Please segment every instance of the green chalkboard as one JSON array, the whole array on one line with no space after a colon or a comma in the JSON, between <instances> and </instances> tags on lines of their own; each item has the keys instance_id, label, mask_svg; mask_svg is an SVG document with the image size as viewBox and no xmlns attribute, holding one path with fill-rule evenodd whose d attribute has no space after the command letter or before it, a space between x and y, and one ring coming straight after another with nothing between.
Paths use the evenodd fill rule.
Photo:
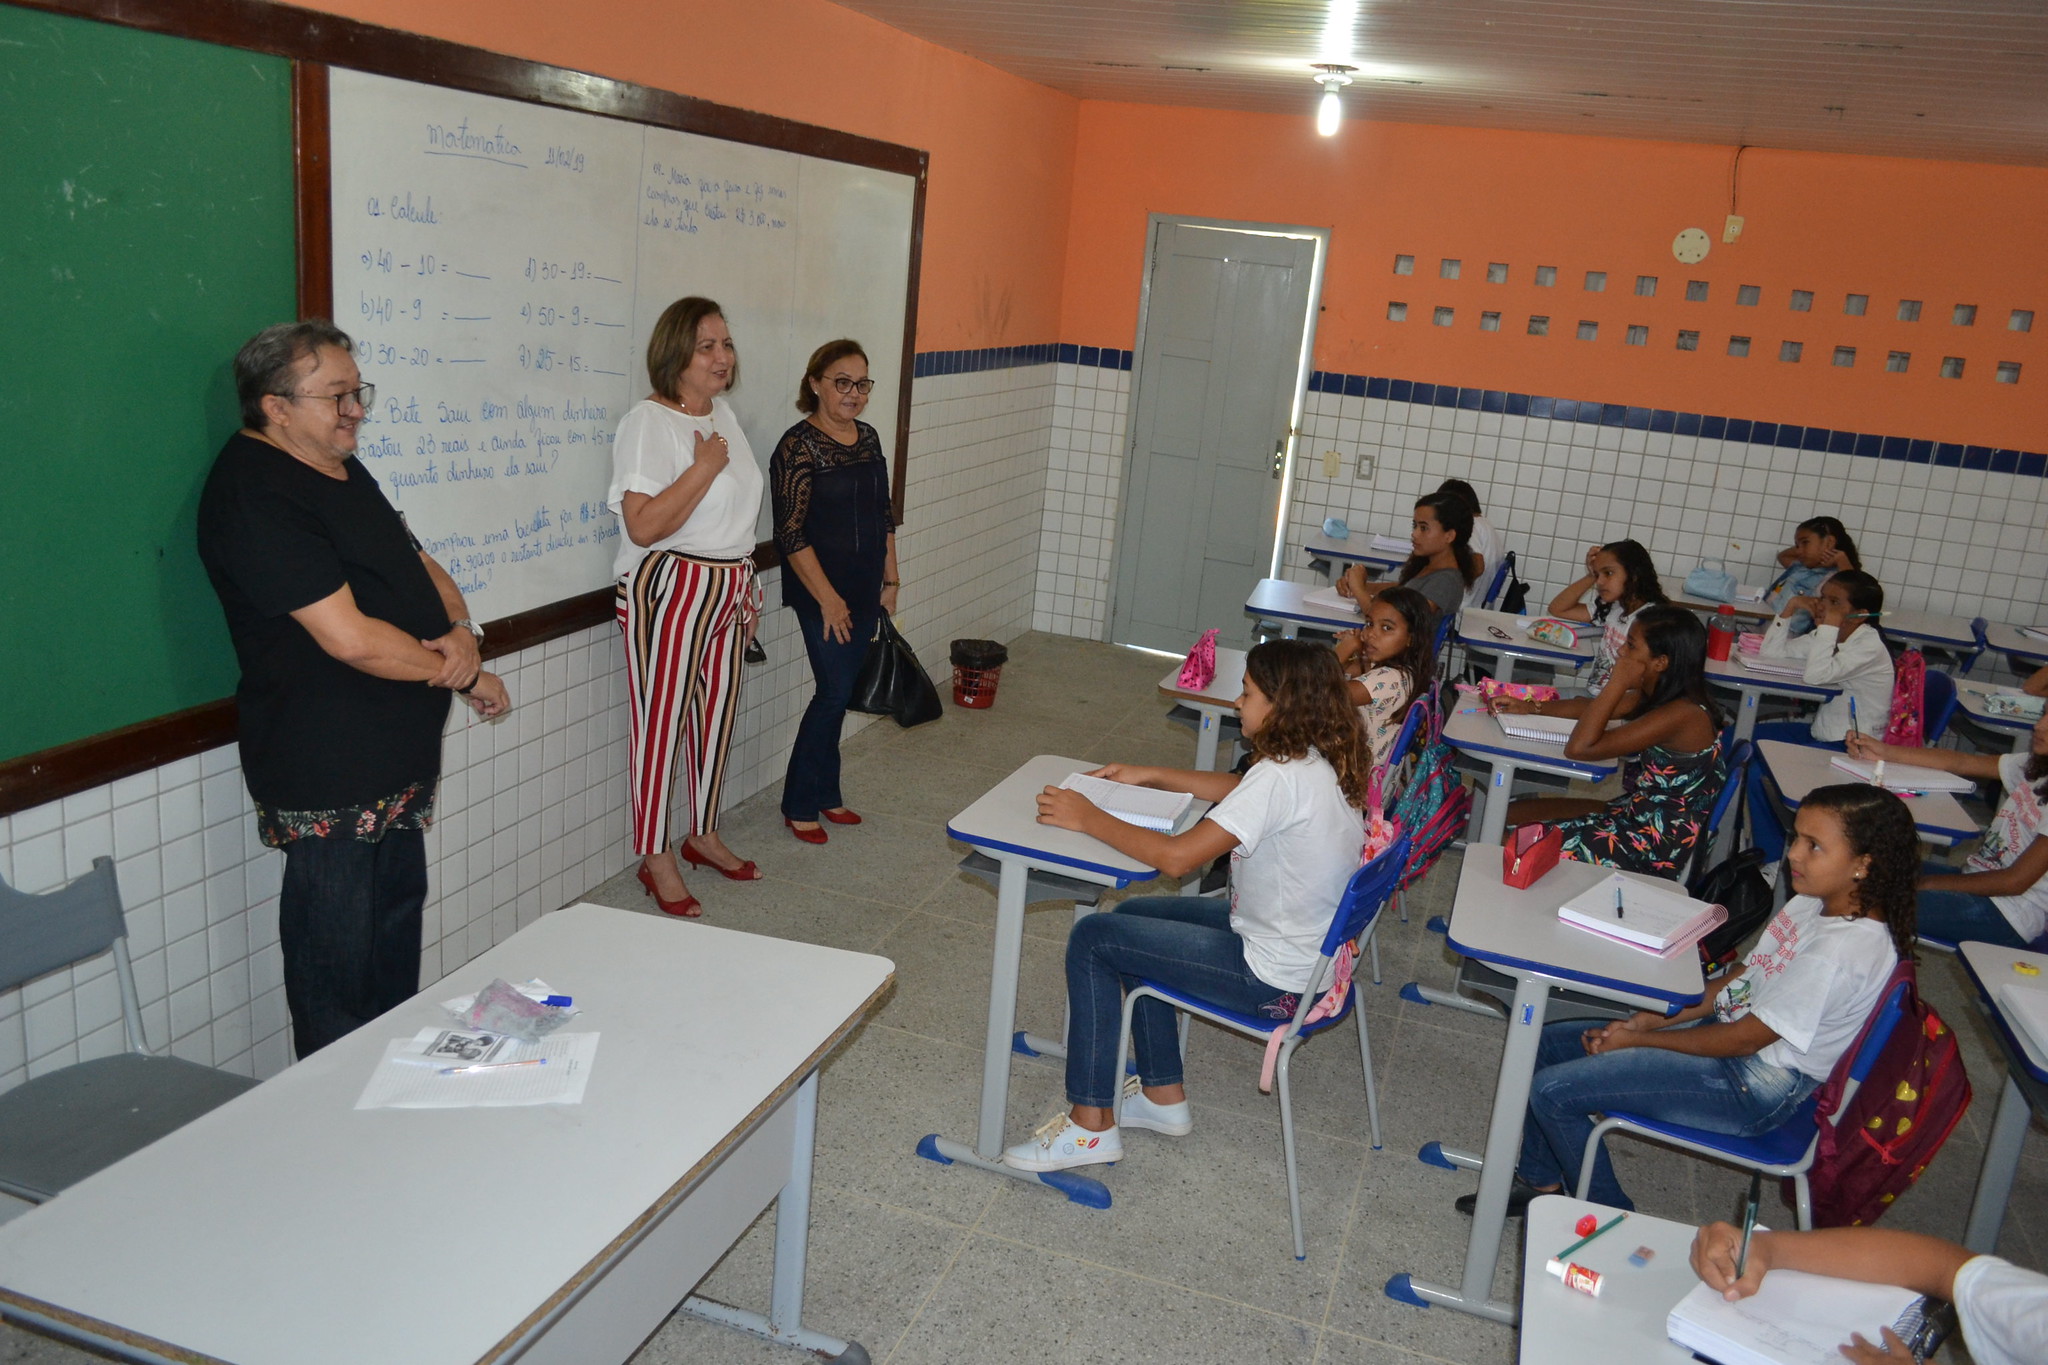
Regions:
<instances>
[{"instance_id":1,"label":"green chalkboard","mask_svg":"<svg viewBox=\"0 0 2048 1365\"><path fill-rule=\"evenodd\" d=\"M0 761L231 695L237 673L218 607L196 556L192 531L198 494L217 447L239 425L229 365L238 346L262 326L296 316L290 62L274 57L0 5L0 364Z\"/></svg>"}]
</instances>

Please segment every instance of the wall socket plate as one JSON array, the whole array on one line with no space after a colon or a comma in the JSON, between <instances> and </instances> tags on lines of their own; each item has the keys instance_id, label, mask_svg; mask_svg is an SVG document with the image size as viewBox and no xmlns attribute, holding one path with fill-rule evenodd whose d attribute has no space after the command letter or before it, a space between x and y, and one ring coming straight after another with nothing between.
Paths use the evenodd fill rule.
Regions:
<instances>
[{"instance_id":1,"label":"wall socket plate","mask_svg":"<svg viewBox=\"0 0 2048 1365\"><path fill-rule=\"evenodd\" d=\"M1367 482L1373 482L1376 461L1374 456L1370 454L1360 454L1357 459L1356 470L1356 477L1358 481Z\"/></svg>"},{"instance_id":2,"label":"wall socket plate","mask_svg":"<svg viewBox=\"0 0 2048 1365\"><path fill-rule=\"evenodd\" d=\"M1340 452L1333 450L1325 450L1322 457L1322 468L1323 476L1328 479L1334 479L1338 477L1341 471L1341 457Z\"/></svg>"},{"instance_id":3,"label":"wall socket plate","mask_svg":"<svg viewBox=\"0 0 2048 1365\"><path fill-rule=\"evenodd\" d=\"M1731 214L1726 217L1721 241L1725 244L1732 244L1738 240L1745 225L1745 217Z\"/></svg>"}]
</instances>

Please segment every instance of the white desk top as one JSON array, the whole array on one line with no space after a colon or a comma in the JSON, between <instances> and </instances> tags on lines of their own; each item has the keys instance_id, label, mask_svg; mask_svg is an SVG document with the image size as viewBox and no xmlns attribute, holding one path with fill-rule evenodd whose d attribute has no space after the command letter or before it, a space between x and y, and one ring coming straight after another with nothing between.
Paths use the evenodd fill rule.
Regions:
<instances>
[{"instance_id":1,"label":"white desk top","mask_svg":"<svg viewBox=\"0 0 2048 1365\"><path fill-rule=\"evenodd\" d=\"M1445 719L1444 737L1454 748L1467 753L1508 759L1523 767L1541 768L1582 777L1590 781L1602 780L1616 772L1617 763L1604 760L1583 760L1567 758L1562 744L1553 744L1511 736L1501 730L1498 720L1475 705L1458 707Z\"/></svg>"},{"instance_id":2,"label":"white desk top","mask_svg":"<svg viewBox=\"0 0 2048 1365\"><path fill-rule=\"evenodd\" d=\"M1180 664L1169 670L1159 684L1159 691L1167 697L1202 706L1232 708L1241 692L1245 665L1246 651L1218 646L1216 650L1216 672L1209 685L1199 689L1181 687L1179 682Z\"/></svg>"},{"instance_id":3,"label":"white desk top","mask_svg":"<svg viewBox=\"0 0 2048 1365\"><path fill-rule=\"evenodd\" d=\"M1913 609L1887 609L1878 624L1884 634L1955 649L1975 650L1976 636L1970 619L1956 616Z\"/></svg>"},{"instance_id":4,"label":"white desk top","mask_svg":"<svg viewBox=\"0 0 2048 1365\"><path fill-rule=\"evenodd\" d=\"M1989 685L1962 679L1956 679L1958 706L1975 721L1987 727L2016 732L2031 731L2035 722L2020 718L1992 713L1985 709L1985 698L1993 694L2024 695L2019 688Z\"/></svg>"},{"instance_id":5,"label":"white desk top","mask_svg":"<svg viewBox=\"0 0 2048 1365\"><path fill-rule=\"evenodd\" d=\"M1544 1271L1547 1260L1579 1239L1574 1225L1589 1212L1604 1226L1619 1210L1559 1195L1546 1195L1531 1201L1527 1215L1518 1365L1585 1365L1589 1362L1627 1362L1631 1365L1692 1365L1693 1353L1669 1341L1666 1331L1668 1312L1700 1282L1688 1263L1694 1227L1637 1212L1569 1258L1603 1275L1599 1298L1577 1292ZM1630 1264L1629 1255L1645 1245L1656 1253L1645 1267Z\"/></svg>"},{"instance_id":6,"label":"white desk top","mask_svg":"<svg viewBox=\"0 0 2048 1365\"><path fill-rule=\"evenodd\" d=\"M1753 671L1744 667L1732 657L1727 660L1707 660L1705 672L1709 683L1771 695L1801 698L1831 698L1839 692L1839 688L1807 683L1797 676Z\"/></svg>"},{"instance_id":7,"label":"white desk top","mask_svg":"<svg viewBox=\"0 0 2048 1365\"><path fill-rule=\"evenodd\" d=\"M1597 649L1599 630L1590 626L1583 626L1580 644L1573 648L1565 648L1530 638L1523 623L1537 621L1538 616L1517 617L1504 612L1468 607L1460 612L1455 632L1459 642L1486 652L1560 661L1572 666L1584 664L1593 658ZM1506 633L1507 640L1493 634L1494 629Z\"/></svg>"},{"instance_id":8,"label":"white desk top","mask_svg":"<svg viewBox=\"0 0 2048 1365\"><path fill-rule=\"evenodd\" d=\"M647 1215L696 1186L725 1150L803 1079L868 1010L894 974L887 959L584 904L549 914L385 1016L200 1119L0 1228L0 1300L24 1298L237 1365L474 1362L487 1358L535 1321L553 1296L578 1283ZM582 1012L568 1028L603 1034L582 1105L440 1110L355 1110L351 1107L388 1041L449 1020L437 1001L504 979L540 977L575 997Z\"/></svg>"},{"instance_id":9,"label":"white desk top","mask_svg":"<svg viewBox=\"0 0 2048 1365\"><path fill-rule=\"evenodd\" d=\"M1508 971L1520 969L1570 981L1576 988L1633 1002L1660 1002L1669 1008L1697 1003L1705 994L1698 953L1687 951L1666 960L1561 922L1556 909L1565 901L1612 875L1615 869L1564 860L1528 889L1509 888L1502 880L1501 845L1473 843L1466 849L1447 936L1452 949ZM1624 872L1623 877L1669 891L1670 881Z\"/></svg>"},{"instance_id":10,"label":"white desk top","mask_svg":"<svg viewBox=\"0 0 2048 1365\"><path fill-rule=\"evenodd\" d=\"M1302 541L1302 547L1309 557L1369 564L1385 568L1401 565L1410 557L1411 550L1396 551L1375 549L1371 543L1373 533L1368 530L1354 530L1348 538L1340 540L1319 532Z\"/></svg>"},{"instance_id":11,"label":"white desk top","mask_svg":"<svg viewBox=\"0 0 2048 1365\"><path fill-rule=\"evenodd\" d=\"M1788 809L1796 810L1808 793L1818 787L1857 782L1855 775L1833 766L1831 759L1841 756L1837 751L1772 740L1760 740L1756 746ZM1903 798L1920 832L1952 840L1976 837L1981 828L1949 792L1934 792Z\"/></svg>"},{"instance_id":12,"label":"white desk top","mask_svg":"<svg viewBox=\"0 0 2048 1365\"><path fill-rule=\"evenodd\" d=\"M1047 786L1056 786L1072 773L1094 770L1099 763L1041 754L1029 760L948 822L948 836L982 850L1027 856L1032 863L1119 887L1156 878L1157 870L1123 854L1091 836L1037 822L1036 796ZM1206 804L1196 801L1196 811L1206 810Z\"/></svg>"},{"instance_id":13,"label":"white desk top","mask_svg":"<svg viewBox=\"0 0 2048 1365\"><path fill-rule=\"evenodd\" d=\"M1987 638L1990 648L2035 666L2048 662L2048 641L2027 635L2018 627L2003 623L1987 625Z\"/></svg>"},{"instance_id":14,"label":"white desk top","mask_svg":"<svg viewBox=\"0 0 2048 1365\"><path fill-rule=\"evenodd\" d=\"M1768 621L1776 614L1774 610L1757 602L1738 601L1726 603L1707 599L1693 599L1680 593L1669 595L1669 603L1711 616L1719 613L1719 608L1726 604L1738 618L1761 621Z\"/></svg>"},{"instance_id":15,"label":"white desk top","mask_svg":"<svg viewBox=\"0 0 2048 1365\"><path fill-rule=\"evenodd\" d=\"M1980 1007L2005 1038L2013 1055L2022 1060L2035 1080L2048 1084L2048 1055L2025 1034L2008 1023L1997 995L1998 988L2008 982L2023 982L2048 991L2048 954L2008 948L1981 942L1970 941L1959 944L1959 953L1966 971L1978 989ZM2029 978L2013 970L2016 962L2027 963L2041 970L2041 975Z\"/></svg>"},{"instance_id":16,"label":"white desk top","mask_svg":"<svg viewBox=\"0 0 2048 1365\"><path fill-rule=\"evenodd\" d=\"M1332 630L1350 629L1359 626L1362 618L1355 610L1340 613L1305 602L1306 594L1325 590L1318 585L1304 584L1265 577L1255 587L1245 603L1245 613L1255 618L1301 622Z\"/></svg>"}]
</instances>

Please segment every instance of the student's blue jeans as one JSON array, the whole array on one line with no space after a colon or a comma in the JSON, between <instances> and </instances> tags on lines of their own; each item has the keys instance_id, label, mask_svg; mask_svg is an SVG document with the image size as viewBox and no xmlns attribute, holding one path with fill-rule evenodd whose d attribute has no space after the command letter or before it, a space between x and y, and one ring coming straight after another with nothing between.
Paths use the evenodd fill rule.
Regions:
<instances>
[{"instance_id":1,"label":"student's blue jeans","mask_svg":"<svg viewBox=\"0 0 2048 1365\"><path fill-rule=\"evenodd\" d=\"M1278 1025L1290 1020L1299 1001L1296 993L1280 991L1259 979L1245 963L1242 938L1230 928L1227 898L1149 897L1124 901L1111 912L1087 916L1074 926L1068 942L1066 965L1070 1015L1066 1077L1067 1098L1071 1104L1112 1107L1121 1081L1117 1047L1125 987L1142 978L1182 991L1224 1009L1270 1018ZM1133 1010L1133 1042L1142 1084L1158 1087L1183 1081L1174 1008L1159 1000L1144 999Z\"/></svg>"},{"instance_id":2,"label":"student's blue jeans","mask_svg":"<svg viewBox=\"0 0 2048 1365\"><path fill-rule=\"evenodd\" d=\"M1922 889L1917 893L1916 926L1918 935L1954 943L1974 941L2020 950L2028 947L1991 898L1962 891ZM1943 865L1938 871L1953 875L1955 869Z\"/></svg>"},{"instance_id":3,"label":"student's blue jeans","mask_svg":"<svg viewBox=\"0 0 2048 1365\"><path fill-rule=\"evenodd\" d=\"M1600 1113L1618 1109L1723 1134L1753 1136L1783 1124L1819 1084L1808 1076L1747 1057L1700 1058L1656 1047L1636 1047L1589 1057L1581 1040L1590 1025L1577 1020L1547 1024L1540 1042L1517 1175L1536 1187L1562 1184L1568 1194L1575 1190L1584 1149ZM1593 1202L1630 1210L1635 1207L1618 1183L1603 1142L1587 1197Z\"/></svg>"},{"instance_id":4,"label":"student's blue jeans","mask_svg":"<svg viewBox=\"0 0 2048 1365\"><path fill-rule=\"evenodd\" d=\"M1746 782L1752 846L1765 852L1766 863L1782 859L1791 831L1778 824L1766 787L1765 763L1760 750L1751 761ZM1846 748L1841 741L1831 743L1813 739L1809 723L1801 721L1759 722L1753 736L1754 741L1773 740L1840 751ZM1855 780L1844 772L1841 776L1844 782Z\"/></svg>"},{"instance_id":5,"label":"student's blue jeans","mask_svg":"<svg viewBox=\"0 0 2048 1365\"><path fill-rule=\"evenodd\" d=\"M391 830L376 842L340 837L300 837L283 846L286 860L280 895L279 921L287 1004L292 1019L296 1054L301 1059L411 998L419 989L423 905L429 888L423 830Z\"/></svg>"},{"instance_id":6,"label":"student's blue jeans","mask_svg":"<svg viewBox=\"0 0 2048 1365\"><path fill-rule=\"evenodd\" d=\"M821 610L813 600L793 600L789 604L797 617L816 684L814 694L801 719L789 759L781 802L782 815L791 820L817 822L823 809L837 809L844 805L840 784L841 762L839 746L847 705L864 662L879 616L879 610L853 607L850 638L842 644L826 634Z\"/></svg>"}]
</instances>

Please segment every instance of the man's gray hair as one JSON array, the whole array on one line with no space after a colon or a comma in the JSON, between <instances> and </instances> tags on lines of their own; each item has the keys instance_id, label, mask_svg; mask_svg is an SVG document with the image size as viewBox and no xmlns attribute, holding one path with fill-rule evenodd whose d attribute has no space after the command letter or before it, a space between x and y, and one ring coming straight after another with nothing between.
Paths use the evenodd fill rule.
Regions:
<instances>
[{"instance_id":1,"label":"man's gray hair","mask_svg":"<svg viewBox=\"0 0 2048 1365\"><path fill-rule=\"evenodd\" d=\"M326 318L315 318L270 326L251 338L239 351L234 362L234 376L244 426L252 430L262 430L269 422L260 402L264 395L293 396L301 362L325 345L352 351L352 339Z\"/></svg>"}]
</instances>

